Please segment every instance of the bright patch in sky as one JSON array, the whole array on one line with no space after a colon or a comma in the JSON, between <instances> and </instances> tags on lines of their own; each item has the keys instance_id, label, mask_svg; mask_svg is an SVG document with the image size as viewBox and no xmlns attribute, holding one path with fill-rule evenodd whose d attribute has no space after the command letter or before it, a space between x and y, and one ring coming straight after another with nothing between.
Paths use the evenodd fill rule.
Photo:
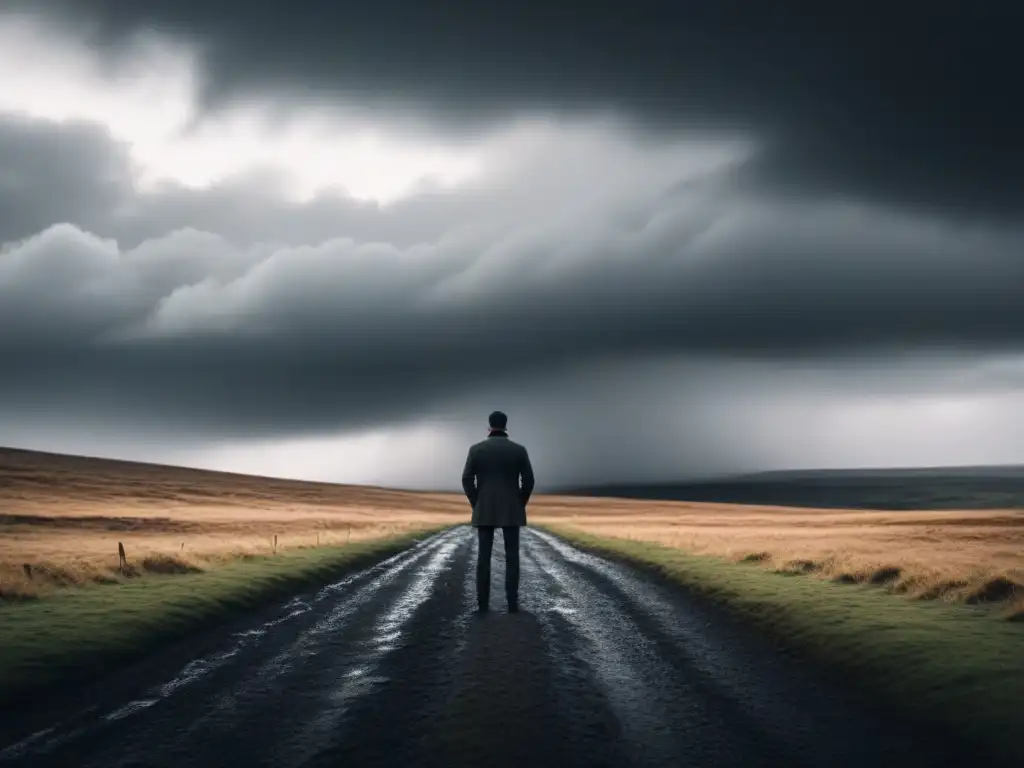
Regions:
<instances>
[{"instance_id":1,"label":"bright patch in sky","mask_svg":"<svg viewBox=\"0 0 1024 768\"><path fill-rule=\"evenodd\" d=\"M434 425L415 425L410 427L375 430L358 434L330 437L312 437L260 442L248 441L220 445L191 456L194 465L235 472L300 479L387 486L396 484L411 488L442 489L457 485L461 463L454 467L449 457L464 451L466 443Z\"/></svg>"},{"instance_id":2,"label":"bright patch in sky","mask_svg":"<svg viewBox=\"0 0 1024 768\"><path fill-rule=\"evenodd\" d=\"M964 395L908 396L888 398L851 398L844 400L841 407L832 409L823 425L831 438L830 445L823 447L823 453L834 452L836 456L826 456L819 466L860 466L865 467L910 466L981 465L1006 463L1008 456L1021 456L1024 440L1019 437L1024 418L1008 414L1024 414L1024 396L1019 392L997 392L983 395Z\"/></svg>"},{"instance_id":3,"label":"bright patch in sky","mask_svg":"<svg viewBox=\"0 0 1024 768\"><path fill-rule=\"evenodd\" d=\"M115 65L102 62L85 43L52 34L29 17L0 17L0 112L57 122L84 121L102 124L114 138L126 143L138 168L137 183L142 190L167 180L198 189L247 171L271 170L286 175L286 195L301 201L327 189L343 190L355 198L390 203L413 192L424 182L442 190L463 183L479 172L480 160L474 148L447 146L416 140L366 124L336 109L299 115L282 125L268 118L266 105L243 105L219 115L197 119L197 59L195 53L154 37L139 38L131 54Z\"/></svg>"},{"instance_id":4,"label":"bright patch in sky","mask_svg":"<svg viewBox=\"0 0 1024 768\"><path fill-rule=\"evenodd\" d=\"M323 191L341 191L358 199L388 204L421 192L506 183L527 173L535 176L524 189L546 211L584 205L587 219L594 214L593 204L605 197L640 199L664 185L720 170L751 155L749 140L718 136L712 141L684 137L655 147L629 142L618 122L607 114L569 123L543 115L521 115L496 131L460 142L429 134L425 126L395 112L371 114L342 103L292 105L289 109L271 101L234 103L213 112L198 111L201 64L198 52L154 35L136 36L130 50L113 60L100 58L81 35L76 39L50 29L31 16L0 16L0 114L62 123L76 121L98 124L127 147L135 166L135 185L144 193L168 181L198 190L247 174L249 183L274 185L273 194L302 204ZM593 179L597 162L601 179Z\"/></svg>"}]
</instances>

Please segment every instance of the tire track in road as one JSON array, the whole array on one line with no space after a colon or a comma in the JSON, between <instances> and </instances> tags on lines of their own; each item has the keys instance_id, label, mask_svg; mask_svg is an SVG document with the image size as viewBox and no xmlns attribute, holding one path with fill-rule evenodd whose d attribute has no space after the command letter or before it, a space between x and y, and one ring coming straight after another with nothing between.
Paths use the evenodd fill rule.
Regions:
<instances>
[{"instance_id":1,"label":"tire track in road","mask_svg":"<svg viewBox=\"0 0 1024 768\"><path fill-rule=\"evenodd\" d=\"M215 696L206 702L178 702L177 712L167 712L163 722L174 725L191 716L192 722L183 731L160 723L152 736L136 735L137 755L148 755L166 732L174 737L160 752L167 765L215 764L221 755L237 753L240 741L251 765L291 765L296 757L281 754L284 746L299 743L312 722L325 722L344 704L372 691L379 680L374 671L385 648L378 647L380 615L401 604L411 613L414 605L410 598L425 582L425 576L435 570L464 539L452 530L425 542L408 556L376 570L372 577L356 579L343 587L320 593L323 609L301 625L290 627L288 641L274 643L260 659L238 669L230 679L209 690ZM112 764L106 755L95 762L98 767ZM390 631L400 633L405 629L399 621ZM318 742L304 742L305 751Z\"/></svg>"},{"instance_id":2,"label":"tire track in road","mask_svg":"<svg viewBox=\"0 0 1024 768\"><path fill-rule=\"evenodd\" d=\"M858 766L872 764L951 766L975 761L978 756L927 743L916 728L892 720L860 697L821 683L819 670L802 664L765 641L709 612L708 606L689 601L683 592L653 581L634 569L582 551L545 532L531 531L531 553L559 585L572 585L571 603L580 636L612 638L602 644L619 649L628 659L611 659L602 651L591 656L598 676L608 678L608 670L629 669L628 699L620 691L612 700L626 725L633 723L630 744L657 744L644 731L675 737L675 754L702 755L705 764L724 765L801 765ZM664 764L665 757L653 755L631 757L637 764ZM646 702L642 709L633 708L636 701ZM608 687L618 684L624 675L620 674Z\"/></svg>"},{"instance_id":3,"label":"tire track in road","mask_svg":"<svg viewBox=\"0 0 1024 768\"><path fill-rule=\"evenodd\" d=\"M688 678L679 678L659 654L652 639L642 633L623 606L582 577L544 535L531 530L527 549L531 561L544 575L547 587L541 593L549 600L547 630L551 638L563 637L561 645L587 666L621 730L622 743L631 747L623 757L628 765L669 765L683 753L697 760L713 758L712 765L742 765L752 751L739 748L735 724L723 718L702 699Z\"/></svg>"},{"instance_id":4,"label":"tire track in road","mask_svg":"<svg viewBox=\"0 0 1024 768\"><path fill-rule=\"evenodd\" d=\"M521 613L504 613L504 552L494 550L491 614L475 617L475 535L465 525L430 537L408 550L320 590L302 595L224 635L171 674L156 675L54 723L33 723L33 736L0 750L0 766L271 766L314 768L343 765L438 768L536 766L834 766L875 765L926 766L981 765L977 755L964 755L931 735L926 741L886 712L876 712L760 638L685 595L630 568L581 551L541 530L522 533Z\"/></svg>"},{"instance_id":5,"label":"tire track in road","mask_svg":"<svg viewBox=\"0 0 1024 768\"><path fill-rule=\"evenodd\" d=\"M372 566L349 575L312 593L291 599L266 620L229 635L211 653L188 662L169 679L144 688L138 697L104 712L94 705L47 729L46 733L0 750L0 761L31 754L35 760L50 759L57 765L65 765L62 755L83 765L75 756L74 744L85 737L98 748L106 745L109 755L99 760L108 766L126 761L151 759L154 746L165 746L169 758L181 753L182 760L200 746L224 741L247 711L247 701L266 704L267 694L276 688L274 680L286 672L296 659L303 657L312 639L333 636L368 606L390 590L397 579L451 541L460 539L456 531L448 531L423 541ZM162 745L164 733L174 734L173 744Z\"/></svg>"},{"instance_id":6,"label":"tire track in road","mask_svg":"<svg viewBox=\"0 0 1024 768\"><path fill-rule=\"evenodd\" d=\"M470 542L461 531L449 537L418 564L415 577L403 580L401 588L386 602L381 602L373 615L365 617L359 637L337 640L352 647L346 667L314 665L321 683L318 694L307 693L304 702L310 712L301 726L274 744L267 765L311 765L320 755L351 750L362 754L383 747L397 753L408 748L402 745L417 738L416 721L421 724L426 714L417 714L416 706L429 704L434 670L421 670L423 660L430 658L442 673L454 662L444 654L459 647L459 634L466 624L456 620L466 615L465 606L450 597L462 595L462 571L467 570ZM401 734L389 733L387 729L364 729L363 724L392 714L403 710L405 726Z\"/></svg>"}]
</instances>

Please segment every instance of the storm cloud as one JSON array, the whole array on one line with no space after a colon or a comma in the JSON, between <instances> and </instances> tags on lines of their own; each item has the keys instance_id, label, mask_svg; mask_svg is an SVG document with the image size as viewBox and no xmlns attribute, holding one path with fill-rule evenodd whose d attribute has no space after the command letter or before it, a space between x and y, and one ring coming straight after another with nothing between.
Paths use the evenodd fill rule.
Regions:
<instances>
[{"instance_id":1,"label":"storm cloud","mask_svg":"<svg viewBox=\"0 0 1024 768\"><path fill-rule=\"evenodd\" d=\"M113 57L141 30L157 30L192 45L202 57L202 98L209 109L269 93L291 103L333 97L357 102L369 109L409 109L453 131L474 131L522 112L577 113L611 110L654 132L686 127L756 136L765 143L757 176L779 190L818 189L943 210L947 215L1017 217L1024 206L1024 109L1014 95L1018 88L1017 35L1024 13L1016 3L906 2L902 3L752 4L740 10L725 3L648 0L619 5L564 0L538 5L518 2L418 4L392 1L354 6L313 0L288 3L255 2L239 5L180 0L127 4L110 0L54 0L42 5Z\"/></svg>"},{"instance_id":2,"label":"storm cloud","mask_svg":"<svg viewBox=\"0 0 1024 768\"><path fill-rule=\"evenodd\" d=\"M6 247L0 267L0 342L13 364L3 382L7 399L46 393L131 390L144 402L163 401L182 419L230 430L358 426L412 414L425 402L476 390L492 379L614 359L678 355L775 360L936 350L1007 354L1024 344L1024 308L1018 298L1024 281L1024 240L1018 232L961 230L938 221L898 215L859 204L774 202L750 195L730 184L728 168L678 186L665 171L667 153L652 151L647 171L648 198L592 200L524 215L511 205L486 221L456 225L436 238L403 244L339 237L299 246L258 242L242 245L216 233L184 228L128 246L63 223ZM415 209L379 209L379 229L403 232ZM575 183L583 187L602 182L602 147ZM553 159L544 165L554 180L569 175ZM118 395L117 408L131 409L131 398Z\"/></svg>"},{"instance_id":3,"label":"storm cloud","mask_svg":"<svg viewBox=\"0 0 1024 768\"><path fill-rule=\"evenodd\" d=\"M0 20L0 37L52 55L22 77L66 84L61 104L24 88L0 103L0 429L10 444L149 458L356 481L451 487L464 446L491 407L504 407L544 468L543 484L660 479L789 466L1023 461L1024 303L1022 120L1001 64L1011 11L959 14L940 2L919 13L824 10L808 16L767 9L739 19L714 6L643 3L612 12L563 2L541 17L495 5L429 12L383 4L344 13L330 4L249 5L243 18L200 3L48 3ZM369 125L383 133L363 154L335 151ZM150 119L146 105L164 92L169 128ZM347 469L317 458L342 441ZM161 40L156 59L139 58L139 41ZM326 130L287 133L320 120Z\"/></svg>"}]
</instances>

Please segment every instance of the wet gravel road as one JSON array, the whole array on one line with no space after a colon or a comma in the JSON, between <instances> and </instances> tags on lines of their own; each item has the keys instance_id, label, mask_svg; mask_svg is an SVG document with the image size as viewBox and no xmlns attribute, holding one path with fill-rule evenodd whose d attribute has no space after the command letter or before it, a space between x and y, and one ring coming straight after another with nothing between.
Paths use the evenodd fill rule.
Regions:
<instances>
[{"instance_id":1,"label":"wet gravel road","mask_svg":"<svg viewBox=\"0 0 1024 768\"><path fill-rule=\"evenodd\" d=\"M506 614L503 595L504 562L500 544L495 547L491 614L473 616L475 541L471 527L460 527L431 537L377 565L218 632L186 650L171 650L89 692L89 699L63 703L64 712L28 713L0 728L0 766L510 766L927 766L980 764L927 733L844 693L844 688L667 586L627 567L584 553L541 531L526 529L522 539L521 613Z\"/></svg>"}]
</instances>

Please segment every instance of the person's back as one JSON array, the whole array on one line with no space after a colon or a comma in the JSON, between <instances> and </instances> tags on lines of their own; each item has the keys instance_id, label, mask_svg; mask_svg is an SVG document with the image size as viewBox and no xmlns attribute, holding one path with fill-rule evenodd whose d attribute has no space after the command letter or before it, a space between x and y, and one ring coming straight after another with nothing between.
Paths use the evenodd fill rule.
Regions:
<instances>
[{"instance_id":1,"label":"person's back","mask_svg":"<svg viewBox=\"0 0 1024 768\"><path fill-rule=\"evenodd\" d=\"M526 524L525 500L519 483L524 467L530 465L525 447L498 433L470 447L476 483L476 496L472 521L473 525L502 526L522 526Z\"/></svg>"},{"instance_id":2,"label":"person's back","mask_svg":"<svg viewBox=\"0 0 1024 768\"><path fill-rule=\"evenodd\" d=\"M519 527L526 525L526 505L534 488L534 477L528 453L525 447L509 439L505 428L507 420L504 414L496 411L489 418L489 438L470 447L462 477L463 488L473 508L472 523L477 528L479 540L477 571L478 602L481 612L488 609L490 578L490 562L495 527L502 527L506 554L506 593L510 611L517 610L519 567Z\"/></svg>"}]
</instances>

